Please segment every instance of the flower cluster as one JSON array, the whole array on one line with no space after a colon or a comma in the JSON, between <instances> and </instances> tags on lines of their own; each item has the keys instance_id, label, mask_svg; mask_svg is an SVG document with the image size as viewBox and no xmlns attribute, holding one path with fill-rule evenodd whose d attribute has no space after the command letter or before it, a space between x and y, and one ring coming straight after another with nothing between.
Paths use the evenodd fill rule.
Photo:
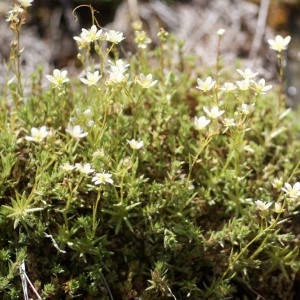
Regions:
<instances>
[{"instance_id":1,"label":"flower cluster","mask_svg":"<svg viewBox=\"0 0 300 300\"><path fill-rule=\"evenodd\" d=\"M27 8L32 5L33 0L18 0L18 1L23 8Z\"/></svg>"},{"instance_id":2,"label":"flower cluster","mask_svg":"<svg viewBox=\"0 0 300 300\"><path fill-rule=\"evenodd\" d=\"M106 82L106 85L110 86L126 82L128 78L128 74L126 74L127 70L128 70L129 64L128 64L121 59L119 59L115 62L109 61L110 65L110 71L108 71L109 75L109 77Z\"/></svg>"},{"instance_id":3,"label":"flower cluster","mask_svg":"<svg viewBox=\"0 0 300 300\"><path fill-rule=\"evenodd\" d=\"M105 41L109 42L113 44L118 44L123 40L125 39L122 32L117 31L113 30L108 30L108 31L104 33L103 29L98 29L95 24L89 29L82 29L82 33L78 36L74 36L73 38L76 42L79 49L80 50L85 48L89 46L90 44L100 40L101 41Z\"/></svg>"},{"instance_id":4,"label":"flower cluster","mask_svg":"<svg viewBox=\"0 0 300 300\"><path fill-rule=\"evenodd\" d=\"M20 28L25 22L26 16L26 12L27 8L31 6L33 1L34 0L17 0L18 3L14 3L13 8L7 13L6 22L9 22L10 24L10 28L14 31L18 31Z\"/></svg>"},{"instance_id":5,"label":"flower cluster","mask_svg":"<svg viewBox=\"0 0 300 300\"><path fill-rule=\"evenodd\" d=\"M79 163L75 163L75 165L72 165L68 163L63 163L60 167L63 171L69 173L73 171L78 171L81 175L86 176L92 174L93 174L93 176L91 180L95 185L99 185L106 184L106 183L113 184L114 182L112 178L112 174L103 172L101 173L95 173L95 171L92 167L90 163L84 163L86 164Z\"/></svg>"}]
</instances>

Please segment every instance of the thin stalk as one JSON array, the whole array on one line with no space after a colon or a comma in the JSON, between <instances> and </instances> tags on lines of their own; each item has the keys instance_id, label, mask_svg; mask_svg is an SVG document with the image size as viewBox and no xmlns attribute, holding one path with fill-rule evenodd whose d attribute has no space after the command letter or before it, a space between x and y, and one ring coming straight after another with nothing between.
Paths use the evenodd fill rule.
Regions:
<instances>
[{"instance_id":1,"label":"thin stalk","mask_svg":"<svg viewBox=\"0 0 300 300\"><path fill-rule=\"evenodd\" d=\"M93 207L92 222L93 230L94 234L97 226L96 225L97 212L99 203L101 196L101 188L99 188L98 191L96 201Z\"/></svg>"},{"instance_id":2,"label":"thin stalk","mask_svg":"<svg viewBox=\"0 0 300 300\"><path fill-rule=\"evenodd\" d=\"M212 137L212 135L209 135L205 140L203 144L202 145L194 158L194 159L191 165L190 165L188 177L188 181L190 180L193 169L200 155L209 143L211 141Z\"/></svg>"}]
</instances>

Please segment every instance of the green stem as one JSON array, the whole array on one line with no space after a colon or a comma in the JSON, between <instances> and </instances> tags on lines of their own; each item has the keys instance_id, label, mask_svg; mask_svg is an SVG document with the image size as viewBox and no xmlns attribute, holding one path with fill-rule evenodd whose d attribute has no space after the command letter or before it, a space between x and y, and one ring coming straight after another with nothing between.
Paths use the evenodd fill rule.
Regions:
<instances>
[{"instance_id":1,"label":"green stem","mask_svg":"<svg viewBox=\"0 0 300 300\"><path fill-rule=\"evenodd\" d=\"M209 135L205 140L203 144L202 145L194 158L194 159L191 165L190 165L188 177L188 181L190 180L193 169L200 155L209 143L211 141L212 137L212 135Z\"/></svg>"},{"instance_id":2,"label":"green stem","mask_svg":"<svg viewBox=\"0 0 300 300\"><path fill-rule=\"evenodd\" d=\"M99 203L101 196L101 188L99 188L98 191L96 201L93 207L92 223L93 227L93 232L95 232L97 227L96 220L97 216L97 212Z\"/></svg>"}]
</instances>

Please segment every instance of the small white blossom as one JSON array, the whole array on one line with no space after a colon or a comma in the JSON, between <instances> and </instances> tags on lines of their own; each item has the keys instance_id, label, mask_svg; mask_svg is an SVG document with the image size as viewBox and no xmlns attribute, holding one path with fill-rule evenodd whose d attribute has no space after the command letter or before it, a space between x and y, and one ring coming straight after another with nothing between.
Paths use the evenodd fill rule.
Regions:
<instances>
[{"instance_id":1,"label":"small white blossom","mask_svg":"<svg viewBox=\"0 0 300 300\"><path fill-rule=\"evenodd\" d=\"M107 86L123 83L127 81L128 77L128 75L118 71L113 71L115 72L109 72L109 77L105 82Z\"/></svg>"},{"instance_id":2,"label":"small white blossom","mask_svg":"<svg viewBox=\"0 0 300 300\"><path fill-rule=\"evenodd\" d=\"M245 91L249 90L251 83L252 82L248 79L243 79L245 80L237 81L236 80L237 85L240 90Z\"/></svg>"},{"instance_id":3,"label":"small white blossom","mask_svg":"<svg viewBox=\"0 0 300 300\"><path fill-rule=\"evenodd\" d=\"M219 36L223 36L225 33L225 29L221 28L219 29L218 29L217 33Z\"/></svg>"},{"instance_id":4,"label":"small white blossom","mask_svg":"<svg viewBox=\"0 0 300 300\"><path fill-rule=\"evenodd\" d=\"M275 178L272 183L273 188L278 189L282 188L283 184L283 180L281 176L280 178Z\"/></svg>"},{"instance_id":5,"label":"small white blossom","mask_svg":"<svg viewBox=\"0 0 300 300\"><path fill-rule=\"evenodd\" d=\"M286 36L284 39L282 36L278 35L276 35L274 40L270 39L269 38L268 42L270 49L272 49L280 53L281 52L284 50L286 50L289 43L290 43L291 38L290 36Z\"/></svg>"},{"instance_id":6,"label":"small white blossom","mask_svg":"<svg viewBox=\"0 0 300 300\"><path fill-rule=\"evenodd\" d=\"M99 80L101 77L101 75L99 75L99 71L95 71L94 73L87 71L86 76L86 78L80 78L80 81L85 84L89 86L95 85Z\"/></svg>"},{"instance_id":7,"label":"small white blossom","mask_svg":"<svg viewBox=\"0 0 300 300\"><path fill-rule=\"evenodd\" d=\"M76 42L78 46L79 50L86 48L88 45L89 47L90 42L83 37L82 38L82 34L79 36L74 36L73 38Z\"/></svg>"},{"instance_id":8,"label":"small white blossom","mask_svg":"<svg viewBox=\"0 0 300 300\"><path fill-rule=\"evenodd\" d=\"M93 158L104 157L105 156L105 152L103 148L99 149L98 149L92 154Z\"/></svg>"},{"instance_id":9,"label":"small white blossom","mask_svg":"<svg viewBox=\"0 0 300 300\"><path fill-rule=\"evenodd\" d=\"M236 90L237 86L236 88L236 85L230 82L226 82L222 85L224 86L219 89L227 92L231 92L235 90Z\"/></svg>"},{"instance_id":10,"label":"small white blossom","mask_svg":"<svg viewBox=\"0 0 300 300\"><path fill-rule=\"evenodd\" d=\"M249 80L255 78L257 76L258 72L252 72L250 68L246 68L245 70L237 69L237 71L243 78L244 79Z\"/></svg>"},{"instance_id":11,"label":"small white blossom","mask_svg":"<svg viewBox=\"0 0 300 300\"><path fill-rule=\"evenodd\" d=\"M31 136L27 136L24 138L28 141L32 141L37 143L41 143L49 134L49 132L46 127L47 126L43 126L39 128L32 127L34 128L31 128Z\"/></svg>"},{"instance_id":12,"label":"small white blossom","mask_svg":"<svg viewBox=\"0 0 300 300\"><path fill-rule=\"evenodd\" d=\"M196 130L201 130L205 128L211 121L204 116L199 117L199 118L195 116L194 121L194 125Z\"/></svg>"},{"instance_id":13,"label":"small white blossom","mask_svg":"<svg viewBox=\"0 0 300 300\"><path fill-rule=\"evenodd\" d=\"M151 43L152 41L147 35L145 31L135 31L135 41L138 47L139 48L144 49L148 46L147 45Z\"/></svg>"},{"instance_id":14,"label":"small white blossom","mask_svg":"<svg viewBox=\"0 0 300 300\"><path fill-rule=\"evenodd\" d=\"M207 77L204 81L199 78L197 78L197 82L198 86L195 88L202 90L204 92L210 91L215 85L216 83L215 79L214 81L210 75L209 77Z\"/></svg>"},{"instance_id":15,"label":"small white blossom","mask_svg":"<svg viewBox=\"0 0 300 300\"><path fill-rule=\"evenodd\" d=\"M131 158L132 157L125 157L124 159L120 159L122 160L120 161L124 167L128 170L131 169L134 163Z\"/></svg>"},{"instance_id":16,"label":"small white blossom","mask_svg":"<svg viewBox=\"0 0 300 300\"><path fill-rule=\"evenodd\" d=\"M223 123L225 127L232 127L236 126L235 120L232 118L224 118Z\"/></svg>"},{"instance_id":17,"label":"small white blossom","mask_svg":"<svg viewBox=\"0 0 300 300\"><path fill-rule=\"evenodd\" d=\"M46 78L56 86L60 86L64 83L68 82L70 80L67 77L67 71L65 70L61 71L57 69L56 68L53 72L53 75L46 75Z\"/></svg>"},{"instance_id":18,"label":"small white blossom","mask_svg":"<svg viewBox=\"0 0 300 300\"><path fill-rule=\"evenodd\" d=\"M288 198L293 199L297 199L300 195L300 182L296 182L293 186L291 184L287 183L284 184L284 188L281 188L284 193L285 193Z\"/></svg>"},{"instance_id":19,"label":"small white blossom","mask_svg":"<svg viewBox=\"0 0 300 300\"><path fill-rule=\"evenodd\" d=\"M71 117L70 118L70 123L75 124L80 124L85 126L89 126L90 127L94 125L94 121L90 119L93 117L92 116L92 112L90 108L86 109L83 113L81 110L82 109L77 108L75 111L75 116Z\"/></svg>"},{"instance_id":20,"label":"small white blossom","mask_svg":"<svg viewBox=\"0 0 300 300\"><path fill-rule=\"evenodd\" d=\"M74 170L75 166L70 164L71 163L65 163L59 167L61 168L61 169L66 172L72 172L70 171Z\"/></svg>"},{"instance_id":21,"label":"small white blossom","mask_svg":"<svg viewBox=\"0 0 300 300\"><path fill-rule=\"evenodd\" d=\"M112 175L108 173L96 173L94 177L93 176L92 181L95 185L106 184L106 183L113 184L114 182L112 178L111 179Z\"/></svg>"},{"instance_id":22,"label":"small white blossom","mask_svg":"<svg viewBox=\"0 0 300 300\"><path fill-rule=\"evenodd\" d=\"M83 131L83 129L79 126L81 125L77 125L73 126L70 124L68 124L66 131L67 132L73 137L73 138L78 139L82 138L88 135L88 133Z\"/></svg>"},{"instance_id":23,"label":"small white blossom","mask_svg":"<svg viewBox=\"0 0 300 300\"><path fill-rule=\"evenodd\" d=\"M26 8L32 5L33 0L18 0L18 1L23 8Z\"/></svg>"},{"instance_id":24,"label":"small white blossom","mask_svg":"<svg viewBox=\"0 0 300 300\"><path fill-rule=\"evenodd\" d=\"M76 163L75 165L75 169L81 173L87 175L95 171L93 170L95 169L91 168L91 164L89 163L87 163L83 165L80 163Z\"/></svg>"},{"instance_id":25,"label":"small white blossom","mask_svg":"<svg viewBox=\"0 0 300 300\"><path fill-rule=\"evenodd\" d=\"M240 108L240 112L246 115L247 115L253 112L255 108L255 103L251 104L248 105L248 104L243 103Z\"/></svg>"},{"instance_id":26,"label":"small white blossom","mask_svg":"<svg viewBox=\"0 0 300 300\"><path fill-rule=\"evenodd\" d=\"M18 16L24 12L24 8L23 8L19 5L15 4L13 7L13 9L8 11L6 21L7 22L18 24L20 21L20 16Z\"/></svg>"},{"instance_id":27,"label":"small white blossom","mask_svg":"<svg viewBox=\"0 0 300 300\"><path fill-rule=\"evenodd\" d=\"M123 73L127 71L129 66L131 65L121 59L118 59L118 60L114 62L110 61L108 61L110 65L110 68L112 72L118 72Z\"/></svg>"},{"instance_id":28,"label":"small white blossom","mask_svg":"<svg viewBox=\"0 0 300 300\"><path fill-rule=\"evenodd\" d=\"M144 144L144 142L142 141L137 141L133 139L131 140L127 140L127 141L132 149L137 149L135 150L142 148Z\"/></svg>"},{"instance_id":29,"label":"small white blossom","mask_svg":"<svg viewBox=\"0 0 300 300\"><path fill-rule=\"evenodd\" d=\"M266 85L265 79L261 78L263 79L260 79L258 83L257 82L253 82L253 88L257 93L264 94L272 88L272 85Z\"/></svg>"},{"instance_id":30,"label":"small white blossom","mask_svg":"<svg viewBox=\"0 0 300 300\"><path fill-rule=\"evenodd\" d=\"M106 40L114 44L118 44L119 43L126 38L124 37L122 32L117 31L113 30L108 30L110 31L106 32L105 37Z\"/></svg>"},{"instance_id":31,"label":"small white blossom","mask_svg":"<svg viewBox=\"0 0 300 300\"><path fill-rule=\"evenodd\" d=\"M81 33L80 38L90 43L95 42L95 41L100 39L102 34L102 29L98 30L96 26L97 25L94 25L89 29L88 30L83 28Z\"/></svg>"},{"instance_id":32,"label":"small white blossom","mask_svg":"<svg viewBox=\"0 0 300 300\"><path fill-rule=\"evenodd\" d=\"M120 59L115 62L113 62L109 61L110 65L110 71L108 71L109 75L109 77L106 82L106 85L112 85L126 82L128 77L128 75L126 74L124 74L127 70L129 66L129 64L128 64L121 59Z\"/></svg>"},{"instance_id":33,"label":"small white blossom","mask_svg":"<svg viewBox=\"0 0 300 300\"><path fill-rule=\"evenodd\" d=\"M265 212L269 210L269 207L273 204L270 202L264 202L260 200L256 200L255 203L256 206L258 210L263 211L261 212Z\"/></svg>"},{"instance_id":34,"label":"small white blossom","mask_svg":"<svg viewBox=\"0 0 300 300\"><path fill-rule=\"evenodd\" d=\"M278 202L276 202L274 206L274 207L273 211L278 214L284 212L284 209L282 208L282 204Z\"/></svg>"},{"instance_id":35,"label":"small white blossom","mask_svg":"<svg viewBox=\"0 0 300 300\"><path fill-rule=\"evenodd\" d=\"M209 118L214 119L215 119L222 115L225 111L224 110L220 110L218 106L215 106L211 108L211 109L210 111L207 107L203 107L204 112L206 113Z\"/></svg>"},{"instance_id":36,"label":"small white blossom","mask_svg":"<svg viewBox=\"0 0 300 300\"><path fill-rule=\"evenodd\" d=\"M136 80L137 83L143 87L141 88L143 88L147 89L152 87L159 81L157 80L152 80L153 78L152 74L149 74L145 76L144 74L140 74L138 78Z\"/></svg>"},{"instance_id":37,"label":"small white blossom","mask_svg":"<svg viewBox=\"0 0 300 300\"><path fill-rule=\"evenodd\" d=\"M84 115L88 117L91 116L92 112L90 108L86 109L83 113Z\"/></svg>"}]
</instances>

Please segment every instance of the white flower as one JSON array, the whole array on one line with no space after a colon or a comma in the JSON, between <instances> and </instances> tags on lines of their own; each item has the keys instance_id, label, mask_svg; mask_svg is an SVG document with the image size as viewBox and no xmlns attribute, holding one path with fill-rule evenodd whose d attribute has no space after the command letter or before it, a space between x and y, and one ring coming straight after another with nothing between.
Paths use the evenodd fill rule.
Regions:
<instances>
[{"instance_id":1,"label":"white flower","mask_svg":"<svg viewBox=\"0 0 300 300\"><path fill-rule=\"evenodd\" d=\"M31 128L31 136L27 136L24 138L28 141L31 141L39 143L43 141L49 134L49 130L48 132L46 126L43 126L39 128L32 127L34 128Z\"/></svg>"},{"instance_id":2,"label":"white flower","mask_svg":"<svg viewBox=\"0 0 300 300\"><path fill-rule=\"evenodd\" d=\"M90 108L86 109L83 113L84 115L88 117L89 116L91 116L92 112Z\"/></svg>"},{"instance_id":3,"label":"white flower","mask_svg":"<svg viewBox=\"0 0 300 300\"><path fill-rule=\"evenodd\" d=\"M66 172L72 172L70 171L74 170L75 166L70 164L71 163L65 163L59 167L61 168L61 169Z\"/></svg>"},{"instance_id":4,"label":"white flower","mask_svg":"<svg viewBox=\"0 0 300 300\"><path fill-rule=\"evenodd\" d=\"M273 182L272 183L273 188L279 189L280 188L283 186L283 182L282 177L278 178L274 178Z\"/></svg>"},{"instance_id":5,"label":"white flower","mask_svg":"<svg viewBox=\"0 0 300 300\"><path fill-rule=\"evenodd\" d=\"M249 79L243 79L245 80L237 81L236 80L237 85L240 90L245 91L249 90L251 82Z\"/></svg>"},{"instance_id":6,"label":"white flower","mask_svg":"<svg viewBox=\"0 0 300 300\"><path fill-rule=\"evenodd\" d=\"M266 94L266 92L270 90L272 87L272 85L266 85L265 79L261 78L263 79L260 79L258 83L257 82L253 82L253 87L255 91L261 94Z\"/></svg>"},{"instance_id":7,"label":"white flower","mask_svg":"<svg viewBox=\"0 0 300 300\"><path fill-rule=\"evenodd\" d=\"M95 158L103 157L105 156L105 152L103 148L99 149L97 149L94 153L93 151L92 157Z\"/></svg>"},{"instance_id":8,"label":"white flower","mask_svg":"<svg viewBox=\"0 0 300 300\"><path fill-rule=\"evenodd\" d=\"M17 23L16 24L20 22L20 15L24 12L24 8L23 8L19 5L15 4L13 7L13 9L8 11L7 15L6 22L15 23Z\"/></svg>"},{"instance_id":9,"label":"white flower","mask_svg":"<svg viewBox=\"0 0 300 300\"><path fill-rule=\"evenodd\" d=\"M204 112L206 113L209 118L215 119L222 115L225 111L224 110L220 110L219 107L215 106L211 108L211 109L210 111L207 107L203 107Z\"/></svg>"},{"instance_id":10,"label":"white flower","mask_svg":"<svg viewBox=\"0 0 300 300\"><path fill-rule=\"evenodd\" d=\"M194 125L196 130L201 130L205 128L211 121L204 116L202 116L198 118L195 115L194 121Z\"/></svg>"},{"instance_id":11,"label":"white flower","mask_svg":"<svg viewBox=\"0 0 300 300\"><path fill-rule=\"evenodd\" d=\"M227 92L231 92L235 90L237 89L235 88L237 88L235 84L229 82L225 82L223 86L224 87L222 87L219 89Z\"/></svg>"},{"instance_id":12,"label":"white flower","mask_svg":"<svg viewBox=\"0 0 300 300\"><path fill-rule=\"evenodd\" d=\"M92 112L90 108L86 109L83 113L80 108L76 108L75 112L75 116L69 118L70 123L75 124L79 124L90 127L94 125L94 121L90 119L92 118Z\"/></svg>"},{"instance_id":13,"label":"white flower","mask_svg":"<svg viewBox=\"0 0 300 300\"><path fill-rule=\"evenodd\" d=\"M258 72L256 73L252 72L251 69L247 68L244 71L240 69L237 69L237 71L243 78L244 79L248 79L248 80L252 79L257 76Z\"/></svg>"},{"instance_id":14,"label":"white flower","mask_svg":"<svg viewBox=\"0 0 300 300\"><path fill-rule=\"evenodd\" d=\"M223 123L225 127L232 127L236 126L235 120L232 118L224 118Z\"/></svg>"},{"instance_id":15,"label":"white flower","mask_svg":"<svg viewBox=\"0 0 300 300\"><path fill-rule=\"evenodd\" d=\"M91 173L95 171L93 170L95 169L91 168L91 164L89 163L87 163L83 165L80 163L76 163L75 165L75 169L81 173L83 174L87 174L86 175Z\"/></svg>"},{"instance_id":16,"label":"white flower","mask_svg":"<svg viewBox=\"0 0 300 300\"><path fill-rule=\"evenodd\" d=\"M46 75L46 78L56 86L59 86L63 84L64 83L68 82L70 80L67 77L67 71L65 70L61 71L57 69L56 68L53 72L53 75Z\"/></svg>"},{"instance_id":17,"label":"white flower","mask_svg":"<svg viewBox=\"0 0 300 300\"><path fill-rule=\"evenodd\" d=\"M26 8L32 5L33 0L18 0L18 1L23 8Z\"/></svg>"},{"instance_id":18,"label":"white flower","mask_svg":"<svg viewBox=\"0 0 300 300\"><path fill-rule=\"evenodd\" d=\"M82 138L88 135L88 133L83 131L83 129L79 126L81 125L77 125L73 126L70 124L68 124L66 131L67 132L73 137L73 138L78 139Z\"/></svg>"},{"instance_id":19,"label":"white flower","mask_svg":"<svg viewBox=\"0 0 300 300\"><path fill-rule=\"evenodd\" d=\"M110 61L109 62L111 71L114 72L118 72L122 73L126 72L128 68L131 65L127 63L121 59L118 59L118 60L114 62Z\"/></svg>"},{"instance_id":20,"label":"white flower","mask_svg":"<svg viewBox=\"0 0 300 300\"><path fill-rule=\"evenodd\" d=\"M282 208L282 204L278 202L276 202L274 206L274 207L273 211L278 214L284 212L284 209Z\"/></svg>"},{"instance_id":21,"label":"white flower","mask_svg":"<svg viewBox=\"0 0 300 300\"><path fill-rule=\"evenodd\" d=\"M145 76L144 74L140 74L138 78L137 80L136 78L136 82L144 88L146 89L150 88L155 85L158 81L159 80L152 80L153 78L152 74L149 74Z\"/></svg>"},{"instance_id":22,"label":"white flower","mask_svg":"<svg viewBox=\"0 0 300 300\"><path fill-rule=\"evenodd\" d=\"M246 115L247 115L253 112L255 108L255 103L251 104L248 105L248 104L243 103L240 108L240 112Z\"/></svg>"},{"instance_id":23,"label":"white flower","mask_svg":"<svg viewBox=\"0 0 300 300\"><path fill-rule=\"evenodd\" d=\"M105 39L110 42L114 44L118 44L119 43L126 38L124 37L122 32L117 31L113 30L109 30L105 35Z\"/></svg>"},{"instance_id":24,"label":"white flower","mask_svg":"<svg viewBox=\"0 0 300 300\"><path fill-rule=\"evenodd\" d=\"M255 203L255 204L258 210L263 211L261 212L268 211L269 207L273 204L270 202L264 202L260 200L256 200Z\"/></svg>"},{"instance_id":25,"label":"white flower","mask_svg":"<svg viewBox=\"0 0 300 300\"><path fill-rule=\"evenodd\" d=\"M139 149L143 147L144 143L143 141L137 141L133 139L131 140L127 140L127 141L132 149Z\"/></svg>"},{"instance_id":26,"label":"white flower","mask_svg":"<svg viewBox=\"0 0 300 300\"><path fill-rule=\"evenodd\" d=\"M76 42L78 46L79 50L80 50L86 47L90 44L88 40L86 40L83 36L82 38L82 34L79 36L74 36L73 38Z\"/></svg>"},{"instance_id":27,"label":"white flower","mask_svg":"<svg viewBox=\"0 0 300 300\"><path fill-rule=\"evenodd\" d=\"M91 43L101 38L102 30L103 29L98 30L96 26L97 25L93 25L89 30L83 28L82 31L81 35L80 33L80 38L86 41L87 42Z\"/></svg>"},{"instance_id":28,"label":"white flower","mask_svg":"<svg viewBox=\"0 0 300 300\"><path fill-rule=\"evenodd\" d=\"M282 36L278 35L276 35L275 40L269 39L268 42L270 49L272 49L280 53L281 52L284 50L286 50L289 43L290 43L291 38L290 36L286 36L284 39Z\"/></svg>"},{"instance_id":29,"label":"white flower","mask_svg":"<svg viewBox=\"0 0 300 300\"><path fill-rule=\"evenodd\" d=\"M135 41L138 47L138 48L145 49L147 46L148 43L149 45L152 41L147 35L145 31L135 31Z\"/></svg>"},{"instance_id":30,"label":"white flower","mask_svg":"<svg viewBox=\"0 0 300 300\"><path fill-rule=\"evenodd\" d=\"M219 36L223 36L225 33L225 29L221 28L217 31L217 33Z\"/></svg>"},{"instance_id":31,"label":"white flower","mask_svg":"<svg viewBox=\"0 0 300 300\"><path fill-rule=\"evenodd\" d=\"M87 71L86 76L86 78L80 78L80 81L85 84L89 86L95 85L99 80L101 77L101 75L99 75L99 71L95 71L94 73Z\"/></svg>"},{"instance_id":32,"label":"white flower","mask_svg":"<svg viewBox=\"0 0 300 300\"><path fill-rule=\"evenodd\" d=\"M109 77L105 82L107 86L123 83L127 81L128 75L118 71L113 71L115 72L107 72L109 73Z\"/></svg>"},{"instance_id":33,"label":"white flower","mask_svg":"<svg viewBox=\"0 0 300 300\"><path fill-rule=\"evenodd\" d=\"M197 78L197 82L198 86L196 88L201 90L205 92L209 91L213 88L216 83L217 82L213 80L211 76L208 77L204 80L206 81L204 81L199 78Z\"/></svg>"},{"instance_id":34,"label":"white flower","mask_svg":"<svg viewBox=\"0 0 300 300\"><path fill-rule=\"evenodd\" d=\"M293 199L297 199L300 195L300 182L296 182L292 187L291 184L287 183L284 184L284 188L281 188L285 193L287 197Z\"/></svg>"},{"instance_id":35,"label":"white flower","mask_svg":"<svg viewBox=\"0 0 300 300\"><path fill-rule=\"evenodd\" d=\"M111 179L112 175L108 173L96 173L94 177L92 178L92 182L96 185L98 185L108 183L113 184L114 182L112 178Z\"/></svg>"},{"instance_id":36,"label":"white flower","mask_svg":"<svg viewBox=\"0 0 300 300\"><path fill-rule=\"evenodd\" d=\"M110 61L108 62L112 65L110 67L111 71L108 71L109 75L109 77L107 81L106 80L106 85L112 85L122 83L127 81L128 75L126 74L124 74L127 70L129 66L129 64L128 64L121 59L120 59L115 62L114 63Z\"/></svg>"}]
</instances>

